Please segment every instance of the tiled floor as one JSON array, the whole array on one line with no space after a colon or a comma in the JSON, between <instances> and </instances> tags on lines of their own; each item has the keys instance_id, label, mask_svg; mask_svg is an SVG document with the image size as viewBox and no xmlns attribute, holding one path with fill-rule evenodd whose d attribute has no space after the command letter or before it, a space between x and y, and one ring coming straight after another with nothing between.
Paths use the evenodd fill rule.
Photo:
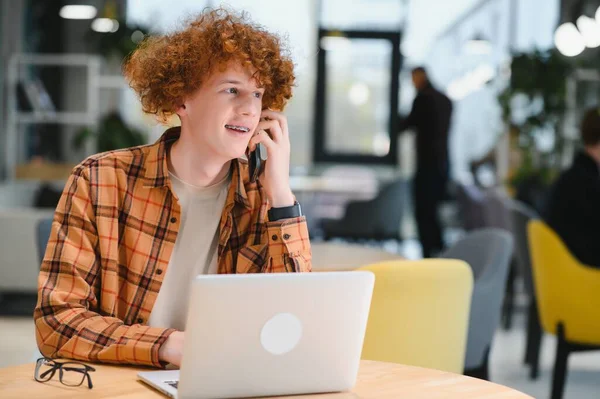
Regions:
<instances>
[{"instance_id":1,"label":"tiled floor","mask_svg":"<svg viewBox=\"0 0 600 399\"><path fill-rule=\"evenodd\" d=\"M525 339L524 324L524 318L523 314L516 314L513 327L510 331L498 331L490 359L490 372L492 381L509 386L538 398L549 398L550 392L550 383L555 347L555 339L549 336L545 336L541 353L540 376L538 380L532 381L528 379L528 370L522 363ZM35 359L36 348L33 323L31 319L21 318L0 318L0 367L4 367L31 362ZM570 356L569 369L564 399L595 399L600 398L600 351L585 353L575 353Z\"/></svg>"},{"instance_id":2,"label":"tiled floor","mask_svg":"<svg viewBox=\"0 0 600 399\"><path fill-rule=\"evenodd\" d=\"M543 339L542 348L540 352L540 375L538 379L533 381L528 378L529 368L523 364L523 360L525 344L525 314L515 314L514 324L511 330L507 331L499 330L496 334L490 360L490 376L491 380L500 384L512 387L518 390L529 394L535 398L545 399L550 397L551 380L555 354L556 340L553 336L545 335ZM588 352L573 353L569 356L568 373L565 388L564 399L600 399L600 351Z\"/></svg>"}]
</instances>

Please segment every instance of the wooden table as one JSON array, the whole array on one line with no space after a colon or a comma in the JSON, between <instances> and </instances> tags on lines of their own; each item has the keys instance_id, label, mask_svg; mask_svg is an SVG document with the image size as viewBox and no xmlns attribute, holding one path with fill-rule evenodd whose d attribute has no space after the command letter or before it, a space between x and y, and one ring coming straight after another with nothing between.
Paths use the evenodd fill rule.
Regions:
<instances>
[{"instance_id":1,"label":"wooden table","mask_svg":"<svg viewBox=\"0 0 600 399\"><path fill-rule=\"evenodd\" d=\"M300 399L316 398L320 399L415 398L459 398L463 399L476 398L480 399L491 398L532 398L524 394L506 387L478 379L435 370L389 363L362 361L356 386L351 392L329 394L294 396ZM85 386L74 388L67 387L54 380L44 383L36 382L33 377L35 364L27 364L22 366L0 369L0 397L4 399L15 398L41 398L46 399L61 398L119 398L123 399L152 398L164 398L164 396L136 379L136 375L140 368L120 366L94 365L97 370L91 374L94 388L90 390Z\"/></svg>"}]
</instances>

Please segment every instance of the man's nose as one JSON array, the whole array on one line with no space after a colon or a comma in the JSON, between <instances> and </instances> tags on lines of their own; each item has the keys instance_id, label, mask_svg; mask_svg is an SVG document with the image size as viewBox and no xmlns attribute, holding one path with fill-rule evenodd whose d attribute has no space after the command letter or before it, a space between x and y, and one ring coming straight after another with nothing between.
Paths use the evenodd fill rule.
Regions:
<instances>
[{"instance_id":1,"label":"man's nose","mask_svg":"<svg viewBox=\"0 0 600 399\"><path fill-rule=\"evenodd\" d=\"M255 116L258 110L258 108L255 102L256 102L254 98L250 96L247 97L241 98L240 97L240 101L238 105L238 113L245 116L251 116L251 117Z\"/></svg>"}]
</instances>

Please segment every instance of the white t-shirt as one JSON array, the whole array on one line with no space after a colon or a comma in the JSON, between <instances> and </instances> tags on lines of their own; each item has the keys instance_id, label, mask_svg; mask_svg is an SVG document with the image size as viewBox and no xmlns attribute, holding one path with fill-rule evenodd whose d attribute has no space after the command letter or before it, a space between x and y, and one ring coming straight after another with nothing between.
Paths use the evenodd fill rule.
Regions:
<instances>
[{"instance_id":1,"label":"white t-shirt","mask_svg":"<svg viewBox=\"0 0 600 399\"><path fill-rule=\"evenodd\" d=\"M148 322L150 327L173 328L184 332L186 320L191 282L198 274L217 274L217 257L219 224L221 215L227 195L231 179L229 173L223 180L209 187L199 187L188 184L169 172L173 189L178 198L181 209L180 228L167 270Z\"/></svg>"}]
</instances>

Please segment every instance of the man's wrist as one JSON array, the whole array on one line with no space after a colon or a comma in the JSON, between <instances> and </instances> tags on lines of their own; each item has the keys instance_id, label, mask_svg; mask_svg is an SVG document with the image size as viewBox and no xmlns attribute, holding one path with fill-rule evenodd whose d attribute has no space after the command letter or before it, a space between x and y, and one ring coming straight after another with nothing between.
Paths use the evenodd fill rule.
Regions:
<instances>
[{"instance_id":1,"label":"man's wrist","mask_svg":"<svg viewBox=\"0 0 600 399\"><path fill-rule=\"evenodd\" d=\"M295 199L291 190L288 190L288 191L280 194L274 195L270 200L271 207L278 208L284 207L293 206L295 202Z\"/></svg>"},{"instance_id":2,"label":"man's wrist","mask_svg":"<svg viewBox=\"0 0 600 399\"><path fill-rule=\"evenodd\" d=\"M159 360L163 362L170 362L169 338L162 343L162 344L159 349L158 356L159 356Z\"/></svg>"},{"instance_id":3,"label":"man's wrist","mask_svg":"<svg viewBox=\"0 0 600 399\"><path fill-rule=\"evenodd\" d=\"M181 355L183 340L183 332L175 331L170 334L160 347L158 353L159 360L165 362L174 364L179 365L181 359Z\"/></svg>"}]
</instances>

